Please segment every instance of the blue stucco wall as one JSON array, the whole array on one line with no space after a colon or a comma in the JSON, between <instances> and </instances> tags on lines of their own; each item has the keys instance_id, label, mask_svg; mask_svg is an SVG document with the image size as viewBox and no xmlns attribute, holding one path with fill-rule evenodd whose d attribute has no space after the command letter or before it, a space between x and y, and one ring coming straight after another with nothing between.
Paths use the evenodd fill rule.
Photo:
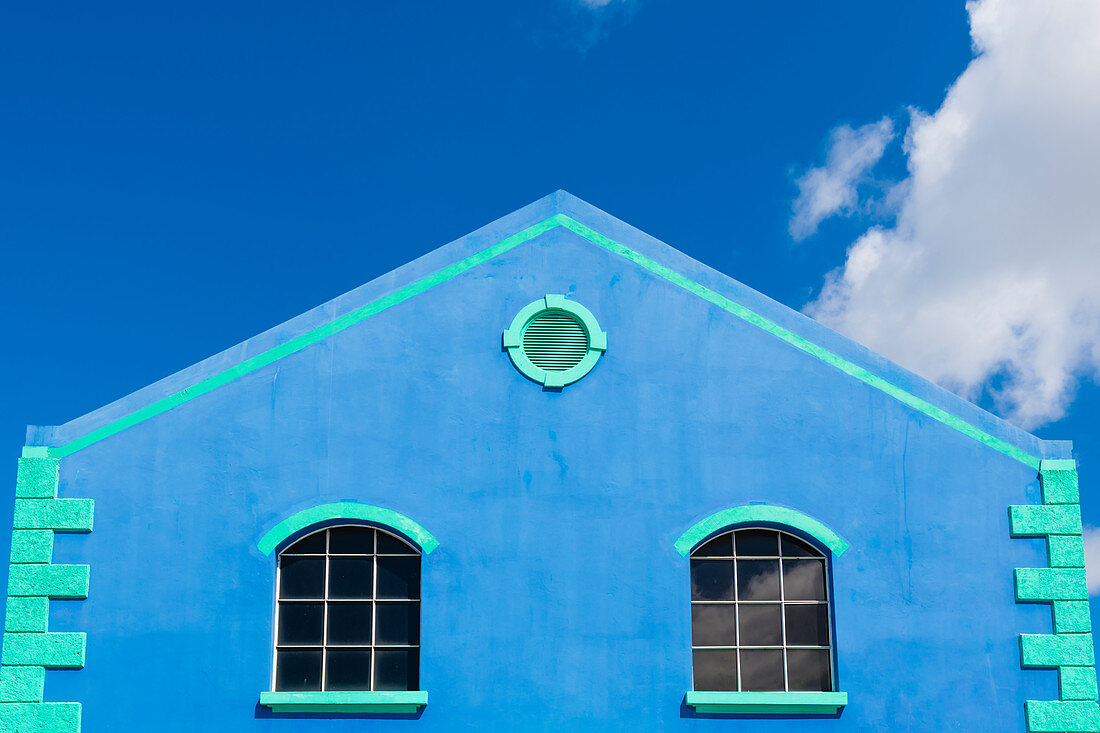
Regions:
<instances>
[{"instance_id":1,"label":"blue stucco wall","mask_svg":"<svg viewBox=\"0 0 1100 733\"><path fill-rule=\"evenodd\" d=\"M128 731L575 730L713 731L1024 730L1023 701L1058 698L1055 672L1019 668L1018 633L1050 633L1050 606L1013 603L1013 568L1045 566L1043 540L1009 539L1007 506L1040 501L1035 471L911 409L660 279L560 228L341 333L63 459L60 496L95 499L96 527L88 536L58 536L53 562L91 565L91 591L87 601L52 602L50 630L88 632L86 669L48 672L46 700L83 702L85 733ZM256 541L281 518L318 503L351 500L384 506L410 516L442 542L424 561L421 682L431 701L417 720L273 716L256 703L271 678L274 561L256 550ZM755 501L791 506L826 523L852 544L833 566L838 682L851 701L839 718L710 718L682 705L691 681L688 563L671 546L680 532L719 508ZM608 334L609 350L590 375L561 392L545 392L518 374L500 348L500 332L522 306L546 293L565 293L593 311ZM755 306L777 320L796 317L762 298ZM286 333L329 316L322 310L286 327ZM995 427L1016 443L1035 439L999 424ZM51 435L79 434L96 417ZM216 358L186 378L221 369ZM107 409L122 415L143 397ZM914 379L893 367L898 382Z\"/></svg>"}]
</instances>

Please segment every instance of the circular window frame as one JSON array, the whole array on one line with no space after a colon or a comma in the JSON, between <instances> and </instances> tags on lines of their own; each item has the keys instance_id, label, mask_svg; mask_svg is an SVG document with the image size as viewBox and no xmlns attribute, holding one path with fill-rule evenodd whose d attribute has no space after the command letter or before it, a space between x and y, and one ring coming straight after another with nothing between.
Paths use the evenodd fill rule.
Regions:
<instances>
[{"instance_id":1,"label":"circular window frame","mask_svg":"<svg viewBox=\"0 0 1100 733\"><path fill-rule=\"evenodd\" d=\"M508 352L513 364L524 376L548 388L561 388L577 381L589 373L607 348L607 335L600 328L595 316L585 307L559 294L548 294L524 307L514 318L511 324L503 333L503 346ZM567 370L559 371L549 371L536 366L527 356L523 349L523 336L528 326L537 318L548 312L565 312L577 319L586 333L588 340L588 350L579 363Z\"/></svg>"}]
</instances>

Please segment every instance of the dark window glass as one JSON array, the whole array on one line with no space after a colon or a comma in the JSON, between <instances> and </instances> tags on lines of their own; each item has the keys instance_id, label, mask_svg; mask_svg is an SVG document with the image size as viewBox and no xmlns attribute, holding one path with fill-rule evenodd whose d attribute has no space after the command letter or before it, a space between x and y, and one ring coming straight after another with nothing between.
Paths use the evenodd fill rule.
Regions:
<instances>
[{"instance_id":1,"label":"dark window glass","mask_svg":"<svg viewBox=\"0 0 1100 733\"><path fill-rule=\"evenodd\" d=\"M375 605L377 614L374 644L379 645L415 645L419 643L419 602L404 603L380 602Z\"/></svg>"},{"instance_id":2,"label":"dark window glass","mask_svg":"<svg viewBox=\"0 0 1100 733\"><path fill-rule=\"evenodd\" d=\"M328 631L327 644L332 645L352 644L359 645L371 645L372 615L372 604L368 602L350 602L348 603L329 603L328 608Z\"/></svg>"},{"instance_id":3,"label":"dark window glass","mask_svg":"<svg viewBox=\"0 0 1100 733\"><path fill-rule=\"evenodd\" d=\"M733 600L733 561L727 560L691 560L691 597L692 601L703 600Z\"/></svg>"},{"instance_id":4,"label":"dark window glass","mask_svg":"<svg viewBox=\"0 0 1100 733\"><path fill-rule=\"evenodd\" d=\"M700 546L693 554L693 556L700 557L714 556L729 557L733 556L733 549L732 534L726 533L707 542Z\"/></svg>"},{"instance_id":5,"label":"dark window glass","mask_svg":"<svg viewBox=\"0 0 1100 733\"><path fill-rule=\"evenodd\" d=\"M377 649L374 677L374 690L415 690L419 688L418 649Z\"/></svg>"},{"instance_id":6,"label":"dark window glass","mask_svg":"<svg viewBox=\"0 0 1100 733\"><path fill-rule=\"evenodd\" d=\"M276 691L321 691L321 666L322 654L321 649L304 651L300 650L279 650L277 654L277 666Z\"/></svg>"},{"instance_id":7,"label":"dark window glass","mask_svg":"<svg viewBox=\"0 0 1100 733\"><path fill-rule=\"evenodd\" d=\"M365 650L328 650L326 657L326 690L370 690L371 660L371 650Z\"/></svg>"},{"instance_id":8,"label":"dark window glass","mask_svg":"<svg viewBox=\"0 0 1100 733\"><path fill-rule=\"evenodd\" d=\"M286 555L293 554L325 554L326 550L325 545L325 532L319 532L307 536L290 545L282 554Z\"/></svg>"},{"instance_id":9,"label":"dark window glass","mask_svg":"<svg viewBox=\"0 0 1100 733\"><path fill-rule=\"evenodd\" d=\"M321 646L323 642L324 603L287 603L282 605L279 615L278 644L292 646Z\"/></svg>"},{"instance_id":10,"label":"dark window glass","mask_svg":"<svg viewBox=\"0 0 1100 733\"><path fill-rule=\"evenodd\" d=\"M339 527L329 530L329 554L360 554L369 555L374 553L374 537L375 533L373 529L362 527Z\"/></svg>"},{"instance_id":11,"label":"dark window glass","mask_svg":"<svg viewBox=\"0 0 1100 733\"><path fill-rule=\"evenodd\" d=\"M392 535L382 532L378 532L378 547L377 552L380 554L397 554L414 555L418 554L416 549L403 540Z\"/></svg>"},{"instance_id":12,"label":"dark window glass","mask_svg":"<svg viewBox=\"0 0 1100 733\"><path fill-rule=\"evenodd\" d=\"M735 617L735 606L731 604L693 604L691 609L692 615L692 646L736 646Z\"/></svg>"},{"instance_id":13,"label":"dark window glass","mask_svg":"<svg viewBox=\"0 0 1100 733\"><path fill-rule=\"evenodd\" d=\"M278 556L279 576L277 595L275 690L296 691L341 690L415 690L419 688L420 597L420 552L405 540L366 526L331 527L304 537Z\"/></svg>"},{"instance_id":14,"label":"dark window glass","mask_svg":"<svg viewBox=\"0 0 1100 733\"><path fill-rule=\"evenodd\" d=\"M693 677L696 690L765 691L833 689L831 623L826 555L802 539L777 529L744 528L715 535L692 552L690 565Z\"/></svg>"},{"instance_id":15,"label":"dark window glass","mask_svg":"<svg viewBox=\"0 0 1100 733\"><path fill-rule=\"evenodd\" d=\"M824 604L786 604L785 608L786 624L786 644L794 646L825 646L829 645L828 630L828 607Z\"/></svg>"},{"instance_id":16,"label":"dark window glass","mask_svg":"<svg viewBox=\"0 0 1100 733\"><path fill-rule=\"evenodd\" d=\"M784 596L786 600L825 600L825 566L824 561L811 559L783 560L784 576Z\"/></svg>"},{"instance_id":17,"label":"dark window glass","mask_svg":"<svg viewBox=\"0 0 1100 733\"><path fill-rule=\"evenodd\" d=\"M741 673L741 691L767 691L784 690L784 659L782 650L756 650L742 649L740 653Z\"/></svg>"},{"instance_id":18,"label":"dark window glass","mask_svg":"<svg viewBox=\"0 0 1100 733\"><path fill-rule=\"evenodd\" d=\"M832 690L831 669L828 650L812 650L787 649L789 690L828 691Z\"/></svg>"},{"instance_id":19,"label":"dark window glass","mask_svg":"<svg viewBox=\"0 0 1100 733\"><path fill-rule=\"evenodd\" d=\"M780 600L779 560L737 560L737 584L738 600L749 601Z\"/></svg>"},{"instance_id":20,"label":"dark window glass","mask_svg":"<svg viewBox=\"0 0 1100 733\"><path fill-rule=\"evenodd\" d=\"M783 644L782 631L782 614L780 604L740 604L738 608L739 626L739 637L741 646L779 646Z\"/></svg>"},{"instance_id":21,"label":"dark window glass","mask_svg":"<svg viewBox=\"0 0 1100 733\"><path fill-rule=\"evenodd\" d=\"M405 557L379 556L377 560L378 564L378 579L377 598L407 599L419 597L420 573L420 558L415 556Z\"/></svg>"},{"instance_id":22,"label":"dark window glass","mask_svg":"<svg viewBox=\"0 0 1100 733\"><path fill-rule=\"evenodd\" d=\"M781 539L782 547L782 554L787 557L818 557L822 554L807 543L790 535L784 534Z\"/></svg>"},{"instance_id":23,"label":"dark window glass","mask_svg":"<svg viewBox=\"0 0 1100 733\"><path fill-rule=\"evenodd\" d=\"M728 691L737 690L737 650L693 650L693 678L695 690L713 690Z\"/></svg>"},{"instance_id":24,"label":"dark window glass","mask_svg":"<svg viewBox=\"0 0 1100 733\"><path fill-rule=\"evenodd\" d=\"M300 557L290 556L280 558L280 598L288 599L295 598L324 598L324 571L325 557Z\"/></svg>"},{"instance_id":25,"label":"dark window glass","mask_svg":"<svg viewBox=\"0 0 1100 733\"><path fill-rule=\"evenodd\" d=\"M770 530L740 530L735 533L737 552L738 556L779 556L778 533Z\"/></svg>"},{"instance_id":26,"label":"dark window glass","mask_svg":"<svg viewBox=\"0 0 1100 733\"><path fill-rule=\"evenodd\" d=\"M329 557L329 598L340 599L347 599L372 598L372 591L373 559L369 557Z\"/></svg>"}]
</instances>

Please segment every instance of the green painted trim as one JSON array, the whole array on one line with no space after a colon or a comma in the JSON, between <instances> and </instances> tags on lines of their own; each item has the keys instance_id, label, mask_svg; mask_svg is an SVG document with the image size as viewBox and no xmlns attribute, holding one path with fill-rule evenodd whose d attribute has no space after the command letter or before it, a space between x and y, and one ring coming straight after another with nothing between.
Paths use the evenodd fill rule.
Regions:
<instances>
[{"instance_id":1,"label":"green painted trim","mask_svg":"<svg viewBox=\"0 0 1100 733\"><path fill-rule=\"evenodd\" d=\"M1082 524L1079 506L1075 504L1046 504L1044 505L1018 505L1009 507L1010 533L1015 537L1050 535L1082 535Z\"/></svg>"},{"instance_id":2,"label":"green painted trim","mask_svg":"<svg viewBox=\"0 0 1100 733\"><path fill-rule=\"evenodd\" d=\"M1100 709L1096 702L1082 701L1027 701L1026 706L1027 723L1029 733L1100 733Z\"/></svg>"},{"instance_id":3,"label":"green painted trim","mask_svg":"<svg viewBox=\"0 0 1100 733\"><path fill-rule=\"evenodd\" d=\"M23 457L18 460L16 491L16 498L52 498L56 497L59 473L59 460L50 458L38 457Z\"/></svg>"},{"instance_id":4,"label":"green painted trim","mask_svg":"<svg viewBox=\"0 0 1100 733\"><path fill-rule=\"evenodd\" d=\"M422 293L559 226L563 227L592 243L624 258L782 340L792 346L828 364L947 426L1030 467L1040 468L1039 458L898 387L877 375L761 316L748 308L601 234L563 214L555 214L547 219L455 263L323 325L149 405L61 446L48 447L48 456L62 458L287 356ZM38 445L25 448L38 451Z\"/></svg>"},{"instance_id":5,"label":"green painted trim","mask_svg":"<svg viewBox=\"0 0 1100 733\"><path fill-rule=\"evenodd\" d=\"M45 669L41 667L0 667L0 702L4 703L17 702L42 702L44 698Z\"/></svg>"},{"instance_id":6,"label":"green painted trim","mask_svg":"<svg viewBox=\"0 0 1100 733\"><path fill-rule=\"evenodd\" d=\"M397 530L418 544L424 554L428 554L438 547L439 541L424 528L413 520L393 510L366 504L350 502L340 502L321 505L302 510L281 521L266 533L257 544L258 549L265 555L270 555L279 544L297 532L312 525L333 520L348 519L378 523Z\"/></svg>"},{"instance_id":7,"label":"green painted trim","mask_svg":"<svg viewBox=\"0 0 1100 733\"><path fill-rule=\"evenodd\" d=\"M65 668L84 668L86 633L57 633L53 632L39 633L17 633L5 632L3 641L2 664L6 666L35 666Z\"/></svg>"},{"instance_id":8,"label":"green painted trim","mask_svg":"<svg viewBox=\"0 0 1100 733\"><path fill-rule=\"evenodd\" d=\"M1059 670L1059 692L1061 700L1087 700L1096 701L1098 696L1097 674L1094 666L1061 666Z\"/></svg>"},{"instance_id":9,"label":"green painted trim","mask_svg":"<svg viewBox=\"0 0 1100 733\"><path fill-rule=\"evenodd\" d=\"M1019 568L1014 571L1016 600L1025 602L1038 601L1085 601L1088 597L1087 582L1084 568Z\"/></svg>"},{"instance_id":10,"label":"green painted trim","mask_svg":"<svg viewBox=\"0 0 1100 733\"><path fill-rule=\"evenodd\" d=\"M428 691L333 691L329 692L260 692L260 704L276 712L362 713L414 713L428 703Z\"/></svg>"},{"instance_id":11,"label":"green painted trim","mask_svg":"<svg viewBox=\"0 0 1100 733\"><path fill-rule=\"evenodd\" d=\"M1077 467L1076 459L1043 459L1039 467L1040 471L1075 471Z\"/></svg>"},{"instance_id":12,"label":"green painted trim","mask_svg":"<svg viewBox=\"0 0 1100 733\"><path fill-rule=\"evenodd\" d=\"M516 368L528 378L546 387L559 388L573 383L587 375L607 348L607 335L600 327L595 317L587 308L559 294L548 294L522 308L502 335L502 342ZM524 332L533 320L547 311L563 311L579 319L588 337L589 345L587 353L577 365L565 371L547 371L535 365L527 356L522 347Z\"/></svg>"},{"instance_id":13,"label":"green painted trim","mask_svg":"<svg viewBox=\"0 0 1100 733\"><path fill-rule=\"evenodd\" d=\"M24 446L21 453L22 457L29 458L45 458L49 456L49 447L45 446Z\"/></svg>"},{"instance_id":14,"label":"green painted trim","mask_svg":"<svg viewBox=\"0 0 1100 733\"><path fill-rule=\"evenodd\" d=\"M1076 535L1047 535L1048 553L1048 563L1051 568L1085 568L1085 562L1083 537Z\"/></svg>"},{"instance_id":15,"label":"green painted trim","mask_svg":"<svg viewBox=\"0 0 1100 733\"><path fill-rule=\"evenodd\" d=\"M1040 472L1043 500L1044 504L1078 504L1079 498L1078 475L1076 469L1067 469L1051 470L1043 467ZM1044 465L1051 461L1043 461Z\"/></svg>"},{"instance_id":16,"label":"green painted trim","mask_svg":"<svg viewBox=\"0 0 1100 733\"><path fill-rule=\"evenodd\" d=\"M0 730L16 733L80 733L81 705L77 703L33 703L12 703L0 704Z\"/></svg>"},{"instance_id":17,"label":"green painted trim","mask_svg":"<svg viewBox=\"0 0 1100 733\"><path fill-rule=\"evenodd\" d=\"M89 588L89 565L68 565L35 564L31 565L11 565L9 569L8 596L43 596L60 599L86 599Z\"/></svg>"},{"instance_id":18,"label":"green painted trim","mask_svg":"<svg viewBox=\"0 0 1100 733\"><path fill-rule=\"evenodd\" d=\"M48 596L13 596L9 595L7 599L4 630L10 632L46 632L48 625L49 609Z\"/></svg>"},{"instance_id":19,"label":"green painted trim","mask_svg":"<svg viewBox=\"0 0 1100 733\"><path fill-rule=\"evenodd\" d=\"M14 529L12 535L12 545L10 559L12 564L35 563L47 563L51 562L55 532L51 530L26 530Z\"/></svg>"},{"instance_id":20,"label":"green painted trim","mask_svg":"<svg viewBox=\"0 0 1100 733\"><path fill-rule=\"evenodd\" d=\"M680 555L687 556L693 548L715 532L740 524L753 523L765 523L781 525L799 530L815 539L832 552L834 556L840 556L849 548L849 544L835 532L819 521L805 514L790 508L761 504L752 504L727 508L710 515L699 521L683 533L673 545Z\"/></svg>"},{"instance_id":21,"label":"green painted trim","mask_svg":"<svg viewBox=\"0 0 1100 733\"><path fill-rule=\"evenodd\" d=\"M1085 600L1074 600L1070 601L1052 601L1053 626L1055 633L1076 633L1091 632L1091 623L1089 603Z\"/></svg>"},{"instance_id":22,"label":"green painted trim","mask_svg":"<svg viewBox=\"0 0 1100 733\"><path fill-rule=\"evenodd\" d=\"M685 703L701 713L758 714L835 714L849 702L845 692L736 692L714 691L692 691L685 694Z\"/></svg>"}]
</instances>

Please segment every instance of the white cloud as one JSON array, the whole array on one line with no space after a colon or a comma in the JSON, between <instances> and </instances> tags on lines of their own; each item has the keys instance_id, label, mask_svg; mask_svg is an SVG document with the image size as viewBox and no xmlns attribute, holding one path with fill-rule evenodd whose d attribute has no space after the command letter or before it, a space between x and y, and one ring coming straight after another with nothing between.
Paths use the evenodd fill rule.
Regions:
<instances>
[{"instance_id":1,"label":"white cloud","mask_svg":"<svg viewBox=\"0 0 1100 733\"><path fill-rule=\"evenodd\" d=\"M1085 558L1088 592L1090 596L1100 595L1100 528L1090 527L1085 527L1084 534Z\"/></svg>"},{"instance_id":2,"label":"white cloud","mask_svg":"<svg viewBox=\"0 0 1100 733\"><path fill-rule=\"evenodd\" d=\"M1064 416L1078 378L1097 378L1100 368L1100 127L1100 3L1095 0L982 0L967 4L976 56L952 85L941 107L931 115L913 113L905 144L909 176L903 183L895 227L870 229L851 246L845 264L830 274L818 298L806 306L807 313L904 365L973 399L989 388L999 412L1029 428Z\"/></svg>"},{"instance_id":3,"label":"white cloud","mask_svg":"<svg viewBox=\"0 0 1100 733\"><path fill-rule=\"evenodd\" d=\"M821 221L836 214L851 215L859 209L860 198L857 189L858 184L868 181L870 171L882 156L886 146L894 138L893 123L889 118L854 129L846 124L833 130L825 165L809 169L795 181L800 193L793 204L789 232L794 239L801 240L815 233Z\"/></svg>"}]
</instances>

